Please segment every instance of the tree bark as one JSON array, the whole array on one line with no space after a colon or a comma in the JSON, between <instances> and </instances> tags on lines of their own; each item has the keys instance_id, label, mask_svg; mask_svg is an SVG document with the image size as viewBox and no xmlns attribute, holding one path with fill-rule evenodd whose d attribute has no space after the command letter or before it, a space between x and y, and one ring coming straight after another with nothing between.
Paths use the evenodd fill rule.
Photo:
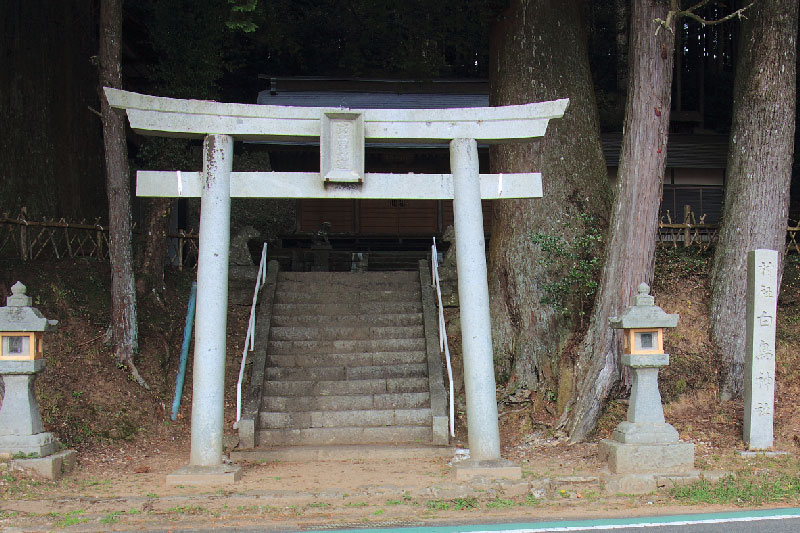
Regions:
<instances>
[{"instance_id":1,"label":"tree bark","mask_svg":"<svg viewBox=\"0 0 800 533\"><path fill-rule=\"evenodd\" d=\"M614 9L616 57L617 104L621 113L623 111L627 99L628 77L628 61L630 5L630 0L614 0Z\"/></svg>"},{"instance_id":2,"label":"tree bark","mask_svg":"<svg viewBox=\"0 0 800 533\"><path fill-rule=\"evenodd\" d=\"M112 334L116 359L120 363L126 365L140 384L146 387L146 383L139 375L134 363L138 350L138 329L136 311L136 298L131 247L132 233L130 190L130 179L123 115L110 107L102 91L102 86L122 88L120 66L121 44L121 0L101 0L100 11L100 93L107 182L107 192L109 207L109 257L111 266Z\"/></svg>"},{"instance_id":3,"label":"tree bark","mask_svg":"<svg viewBox=\"0 0 800 533\"><path fill-rule=\"evenodd\" d=\"M723 216L712 267L711 332L712 339L719 351L721 362L720 398L725 399L739 396L743 393L744 329L746 310L746 257L749 250L764 248L778 250L781 267L784 255L794 143L796 100L796 43L798 20L798 0L761 0L749 10L743 23L734 88L734 106L728 157Z\"/></svg>"},{"instance_id":4,"label":"tree bark","mask_svg":"<svg viewBox=\"0 0 800 533\"><path fill-rule=\"evenodd\" d=\"M164 272L167 256L168 234L171 209L173 201L171 198L152 198L147 204L147 212L143 229L144 234L142 239L143 245L139 260L139 275L136 281L137 296L140 300L151 293L160 303L160 297L166 288L164 282Z\"/></svg>"},{"instance_id":5,"label":"tree bark","mask_svg":"<svg viewBox=\"0 0 800 533\"><path fill-rule=\"evenodd\" d=\"M98 109L97 72L87 59L97 53L96 2L89 0L54 2L43 0L7 0L0 3L0 48L3 52L0 80L0 211L16 218L24 206L29 220L64 217L73 221L105 216L101 126L97 116L91 110Z\"/></svg>"},{"instance_id":6,"label":"tree bark","mask_svg":"<svg viewBox=\"0 0 800 533\"><path fill-rule=\"evenodd\" d=\"M541 264L544 254L532 241L532 233L539 232L556 235L572 240L581 230L575 222L579 214L586 213L596 217L604 230L611 199L600 136L598 115L589 68L582 1L532 0L512 0L492 29L490 47L490 100L492 105L520 104L568 97L571 102L564 118L552 121L545 136L533 143L503 145L491 150L492 172L522 172L541 171L543 176L543 199L493 201L493 223L489 254L489 278L493 347L500 378L507 377L518 386L535 390L559 391L559 374L567 375L561 382L563 399L570 395L573 357L563 357L574 329L579 304L571 301L572 318L565 317L551 306L542 304L542 283L560 278L564 272L553 272Z\"/></svg>"},{"instance_id":7,"label":"tree bark","mask_svg":"<svg viewBox=\"0 0 800 533\"><path fill-rule=\"evenodd\" d=\"M620 314L630 303L639 283L652 281L661 189L665 167L671 98L675 32L675 20L671 17L668 29L653 20L659 18L666 20L670 5L670 0L636 0L632 4L629 81L624 130L610 232L600 286L588 331L580 347L576 369L575 395L562 416L561 423L573 442L583 440L595 426L604 402L619 379L620 336L608 327L608 318Z\"/></svg>"}]
</instances>

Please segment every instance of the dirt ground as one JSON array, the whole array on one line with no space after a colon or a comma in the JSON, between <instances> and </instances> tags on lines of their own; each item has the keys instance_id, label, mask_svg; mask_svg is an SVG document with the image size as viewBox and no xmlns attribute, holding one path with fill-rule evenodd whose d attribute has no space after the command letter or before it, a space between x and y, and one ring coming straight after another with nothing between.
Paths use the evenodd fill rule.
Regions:
<instances>
[{"instance_id":1,"label":"dirt ground","mask_svg":"<svg viewBox=\"0 0 800 533\"><path fill-rule=\"evenodd\" d=\"M597 445L624 417L628 402L623 398L609 402L596 432L587 443L569 445L555 429L554 405L535 395L522 398L499 389L502 455L522 465L524 484L456 483L448 458L245 463L241 482L225 487L167 487L164 475L188 463L191 395L191 364L177 421L169 418L191 274L174 272L168 276L166 293L158 300L149 297L140 303L141 350L139 369L151 387L146 391L133 382L124 368L118 368L104 339L108 323L108 268L93 262L63 261L57 265L1 265L0 298L18 278L27 285L36 305L47 317L61 320L59 331L46 339L47 368L36 387L45 426L79 454L76 471L57 482L42 481L5 469L0 477L0 528L93 530L253 525L292 529L435 524L442 521L520 521L693 512L754 505L798 506L800 486L782 497L704 505L680 496L667 487L646 496L611 494L604 491ZM787 266L780 302L778 330L775 448L789 453L777 458L741 458L742 402L716 400L716 364L708 337L706 263L692 259L671 261L661 276L674 281L654 284L655 301L667 311L681 313L681 323L664 341L672 363L660 376L666 416L685 440L695 443L696 466L700 471L792 476L796 483L800 470L800 313L797 268ZM226 447L235 447L235 388L249 307L232 307L228 317L229 349L226 377ZM458 413L456 446L466 447L463 413Z\"/></svg>"}]
</instances>

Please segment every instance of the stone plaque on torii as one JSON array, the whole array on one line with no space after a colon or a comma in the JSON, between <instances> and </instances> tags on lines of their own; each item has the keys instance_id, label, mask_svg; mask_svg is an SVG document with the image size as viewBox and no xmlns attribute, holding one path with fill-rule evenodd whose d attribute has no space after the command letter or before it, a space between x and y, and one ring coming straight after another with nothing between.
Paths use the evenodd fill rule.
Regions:
<instances>
[{"instance_id":1,"label":"stone plaque on torii","mask_svg":"<svg viewBox=\"0 0 800 533\"><path fill-rule=\"evenodd\" d=\"M235 104L164 98L105 88L105 96L112 107L126 111L132 130L145 135L204 139L203 172L137 171L137 196L201 197L190 463L183 473L232 480L237 476L234 466L222 464L223 408L231 197L274 198L407 199L452 199L456 237L465 385L471 468L503 467L500 451L481 200L542 197L541 173L479 174L477 141L488 143L520 142L543 136L550 119L563 117L569 99L500 107L433 109L348 109ZM233 140L303 141L320 139L320 172L232 172ZM377 142L405 142L449 145L451 174L389 174L364 172L364 141Z\"/></svg>"}]
</instances>

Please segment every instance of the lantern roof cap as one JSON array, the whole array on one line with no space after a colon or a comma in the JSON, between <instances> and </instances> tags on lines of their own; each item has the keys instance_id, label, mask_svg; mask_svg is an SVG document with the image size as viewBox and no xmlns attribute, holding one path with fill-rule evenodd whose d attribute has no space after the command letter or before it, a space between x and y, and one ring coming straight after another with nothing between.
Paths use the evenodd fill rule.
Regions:
<instances>
[{"instance_id":1,"label":"lantern roof cap","mask_svg":"<svg viewBox=\"0 0 800 533\"><path fill-rule=\"evenodd\" d=\"M19 281L11 287L12 295L7 298L7 306L0 308L0 331L23 332L49 331L54 329L59 321L46 319L38 309L31 307L32 300L26 293L26 287Z\"/></svg>"},{"instance_id":2,"label":"lantern roof cap","mask_svg":"<svg viewBox=\"0 0 800 533\"><path fill-rule=\"evenodd\" d=\"M653 296L649 295L650 287L645 283L638 285L638 293L634 298L635 304L625 309L619 317L609 317L609 323L610 327L616 329L664 328L676 327L678 322L679 314L668 314L659 307L655 305Z\"/></svg>"}]
</instances>

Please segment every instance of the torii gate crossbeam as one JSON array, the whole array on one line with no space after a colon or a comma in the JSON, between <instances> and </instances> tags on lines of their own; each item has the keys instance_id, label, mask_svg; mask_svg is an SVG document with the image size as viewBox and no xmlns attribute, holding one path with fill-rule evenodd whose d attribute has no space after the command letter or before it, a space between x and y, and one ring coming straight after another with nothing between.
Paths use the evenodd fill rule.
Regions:
<instances>
[{"instance_id":1,"label":"torii gate crossbeam","mask_svg":"<svg viewBox=\"0 0 800 533\"><path fill-rule=\"evenodd\" d=\"M500 453L481 199L523 198L542 197L541 174L478 174L477 141L489 143L520 142L544 135L550 119L563 117L568 99L513 106L453 109L341 109L233 104L164 98L105 88L105 95L112 107L126 110L132 128L140 134L204 139L203 172L140 171L136 174L138 196L201 197L190 464L171 476L173 483L208 483L210 479L224 482L238 479L237 467L222 464L224 380L231 197L439 199L453 199L464 366L471 467L490 476L492 467L504 468ZM233 140L321 140L321 173L232 173ZM372 174L363 172L364 139L374 142L417 142L449 144L452 174Z\"/></svg>"}]
</instances>

